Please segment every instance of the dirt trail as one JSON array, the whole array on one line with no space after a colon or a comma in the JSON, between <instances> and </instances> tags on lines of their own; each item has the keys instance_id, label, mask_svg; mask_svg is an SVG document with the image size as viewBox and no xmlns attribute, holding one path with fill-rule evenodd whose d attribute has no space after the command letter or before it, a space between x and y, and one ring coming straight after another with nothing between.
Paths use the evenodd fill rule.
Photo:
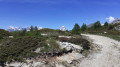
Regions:
<instances>
[{"instance_id":1,"label":"dirt trail","mask_svg":"<svg viewBox=\"0 0 120 67\"><path fill-rule=\"evenodd\" d=\"M94 44L96 44L102 47L100 52L98 53L92 54L87 58L83 60L82 61L79 65L79 67L120 67L120 42L114 40L107 37L97 35L83 34L81 35L86 36L88 36L90 40L91 39L92 39Z\"/></svg>"}]
</instances>

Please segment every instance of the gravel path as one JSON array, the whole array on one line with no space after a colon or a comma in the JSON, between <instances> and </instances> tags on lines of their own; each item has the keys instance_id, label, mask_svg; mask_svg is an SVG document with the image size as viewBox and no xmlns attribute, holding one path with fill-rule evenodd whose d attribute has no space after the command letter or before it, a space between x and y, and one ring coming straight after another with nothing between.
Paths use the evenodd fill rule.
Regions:
<instances>
[{"instance_id":1,"label":"gravel path","mask_svg":"<svg viewBox=\"0 0 120 67\"><path fill-rule=\"evenodd\" d=\"M81 35L86 36L88 36L90 40L91 39L92 39L94 44L96 44L100 46L102 46L101 51L98 53L94 53L96 54L91 55L87 58L83 60L82 61L79 65L79 67L120 67L120 42L114 40L107 37L97 35L83 34Z\"/></svg>"}]
</instances>

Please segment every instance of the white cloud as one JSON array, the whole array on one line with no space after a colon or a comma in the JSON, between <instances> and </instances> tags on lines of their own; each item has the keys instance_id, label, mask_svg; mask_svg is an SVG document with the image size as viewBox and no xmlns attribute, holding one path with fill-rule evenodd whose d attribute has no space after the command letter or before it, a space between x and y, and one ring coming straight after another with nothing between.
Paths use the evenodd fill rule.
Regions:
<instances>
[{"instance_id":1,"label":"white cloud","mask_svg":"<svg viewBox=\"0 0 120 67\"><path fill-rule=\"evenodd\" d=\"M109 22L110 23L114 21L115 19L115 18L111 16L108 18L106 18Z\"/></svg>"}]
</instances>

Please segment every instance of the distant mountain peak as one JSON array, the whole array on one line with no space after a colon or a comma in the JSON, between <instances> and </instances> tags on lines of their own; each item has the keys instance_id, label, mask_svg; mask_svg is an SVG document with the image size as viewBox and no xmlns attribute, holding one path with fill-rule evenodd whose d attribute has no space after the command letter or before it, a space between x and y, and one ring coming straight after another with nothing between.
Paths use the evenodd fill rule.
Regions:
<instances>
[{"instance_id":1,"label":"distant mountain peak","mask_svg":"<svg viewBox=\"0 0 120 67\"><path fill-rule=\"evenodd\" d=\"M65 26L63 26L61 27L60 28L61 31L66 31L67 29L66 30Z\"/></svg>"},{"instance_id":2,"label":"distant mountain peak","mask_svg":"<svg viewBox=\"0 0 120 67\"><path fill-rule=\"evenodd\" d=\"M120 23L120 19L118 18L116 19L112 22L110 23L113 24Z\"/></svg>"},{"instance_id":3,"label":"distant mountain peak","mask_svg":"<svg viewBox=\"0 0 120 67\"><path fill-rule=\"evenodd\" d=\"M22 31L26 29L28 31L30 31L30 27L26 27L26 28L19 27L9 26L7 30L11 32L14 31ZM43 29L43 27L39 27L38 30Z\"/></svg>"},{"instance_id":4,"label":"distant mountain peak","mask_svg":"<svg viewBox=\"0 0 120 67\"><path fill-rule=\"evenodd\" d=\"M28 29L26 28L19 27L9 26L8 29L8 31L11 31L9 32L14 31L21 31L25 29Z\"/></svg>"},{"instance_id":5,"label":"distant mountain peak","mask_svg":"<svg viewBox=\"0 0 120 67\"><path fill-rule=\"evenodd\" d=\"M39 27L38 30L44 29L43 28L43 27Z\"/></svg>"}]
</instances>

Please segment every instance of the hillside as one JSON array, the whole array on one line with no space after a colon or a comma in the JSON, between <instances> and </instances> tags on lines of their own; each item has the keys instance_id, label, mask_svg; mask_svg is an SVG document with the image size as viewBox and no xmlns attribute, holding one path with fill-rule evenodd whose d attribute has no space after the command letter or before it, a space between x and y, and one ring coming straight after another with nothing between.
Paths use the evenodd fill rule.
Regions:
<instances>
[{"instance_id":1,"label":"hillside","mask_svg":"<svg viewBox=\"0 0 120 67\"><path fill-rule=\"evenodd\" d=\"M120 32L120 21L118 21L118 22L114 24L115 31L116 30Z\"/></svg>"},{"instance_id":2,"label":"hillside","mask_svg":"<svg viewBox=\"0 0 120 67\"><path fill-rule=\"evenodd\" d=\"M64 31L49 29L43 29L41 30L25 31L20 31L10 32L13 37L14 38L9 38L9 37L1 39L2 42L0 44L0 65L5 66L22 66L22 67L34 65L41 65L36 63L41 63L46 66L55 66L55 62L60 63L61 63L60 58L65 55L72 55L76 54L74 58L70 60L71 63L74 60L77 60L84 56L87 56L88 52L89 54L90 46L90 42L85 39L84 39L79 35L72 34L72 33L68 31ZM66 60L63 60L63 62L65 62L69 63L70 62ZM75 57L79 55L82 57L77 58ZM72 36L65 36L67 35L71 34L70 35ZM54 59L54 61L52 61L53 57ZM42 35L42 34L46 34L47 35ZM31 63L32 62L33 62L35 63ZM50 58L51 60L49 60ZM27 64L29 65L26 65Z\"/></svg>"},{"instance_id":3,"label":"hillside","mask_svg":"<svg viewBox=\"0 0 120 67\"><path fill-rule=\"evenodd\" d=\"M11 35L10 32L7 31L3 29L0 29L0 35L3 36L10 36Z\"/></svg>"},{"instance_id":4,"label":"hillside","mask_svg":"<svg viewBox=\"0 0 120 67\"><path fill-rule=\"evenodd\" d=\"M13 32L9 32L2 29L0 30L1 38L0 38L0 64L1 66L7 66L10 67L10 66L13 66L13 67L30 67L30 66L33 66L33 67L40 67L41 66L47 67L49 66L52 67L52 66L55 67L65 66L65 67L76 67L78 65L78 66L80 65L84 67L87 67L87 64L90 63L88 59L91 59L90 61L94 61L94 60L91 59L91 56L90 56L90 58L88 58L89 57L89 55L94 55L93 53L95 52L99 52L100 50L102 50L101 52L105 53L105 55L102 55L102 56L106 56L106 54L108 54L108 53L106 53L106 49L109 50L108 52L111 50L116 48L111 48L111 49L107 48L107 47L110 47L111 45L117 46L112 43L118 44L118 42L108 38L106 37L103 37L103 36L97 36L97 35L81 35L81 33L98 34L100 35L108 36L119 41L120 40L119 35L120 35L120 32L117 30L117 27L118 29L120 28L118 27L119 26L119 23L118 22L113 24L109 24L106 21L104 25L101 25L100 21L95 22L92 26L88 28L86 24L84 24L80 27L79 24L75 24L72 30L68 31L68 30L65 31L66 30L62 31L62 30L49 29L49 28L40 29L39 31L37 27L31 26L30 30L28 31L25 29L21 31L13 31ZM95 58L95 61L97 61L97 64L100 64L100 62L98 61L99 59L98 58L100 58L100 59L106 59L106 58L102 58L101 56L95 56L95 57L93 56ZM94 66L95 67L95 65L91 63L92 64L91 67ZM107 45L107 47L105 48L105 46L104 45ZM102 60L103 63L105 60ZM115 60L111 60L111 62ZM105 50L102 50L103 49L105 48ZM98 58L95 58L95 57L98 57ZM109 43L109 45L107 43ZM88 61L88 63L86 63ZM80 62L82 63L80 64ZM113 64L115 66L115 64ZM103 38L103 41L102 38ZM109 42L106 41L109 41ZM100 47L103 47L103 48Z\"/></svg>"}]
</instances>

